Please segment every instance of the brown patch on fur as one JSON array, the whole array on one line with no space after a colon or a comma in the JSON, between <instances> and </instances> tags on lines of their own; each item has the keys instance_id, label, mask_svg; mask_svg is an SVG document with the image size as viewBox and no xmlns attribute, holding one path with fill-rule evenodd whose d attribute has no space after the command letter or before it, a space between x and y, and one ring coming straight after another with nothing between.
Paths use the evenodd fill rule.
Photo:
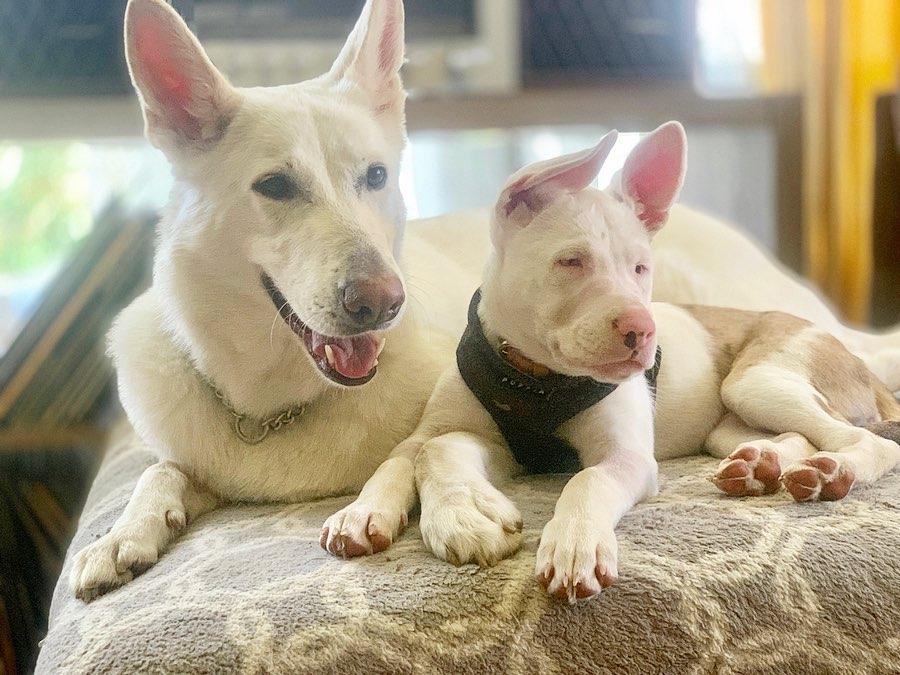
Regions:
<instances>
[{"instance_id":1,"label":"brown patch on fur","mask_svg":"<svg viewBox=\"0 0 900 675\"><path fill-rule=\"evenodd\" d=\"M784 367L789 368L796 363L796 370L802 374L802 364L796 362L796 358L792 356L787 359L776 358L792 347L792 340L812 325L809 321L781 312L766 312L758 314L758 320L751 326L741 352L737 355L730 374L731 377L739 377L747 368L768 362L777 361Z\"/></svg>"},{"instance_id":2,"label":"brown patch on fur","mask_svg":"<svg viewBox=\"0 0 900 675\"><path fill-rule=\"evenodd\" d=\"M773 355L783 350L789 343L789 339L813 324L805 320L782 312L754 312L727 308L696 305L679 305L692 316L712 335L713 356L717 371L721 379L730 375L735 377L748 367L769 361Z\"/></svg>"},{"instance_id":3,"label":"brown patch on fur","mask_svg":"<svg viewBox=\"0 0 900 675\"><path fill-rule=\"evenodd\" d=\"M694 305L680 305L710 333L715 366L721 379L739 377L747 368L768 362L807 378L816 391L815 402L831 417L839 421L866 428L878 435L900 443L900 403L881 381L835 337L823 331L816 330L810 322L782 312L754 312L725 308ZM809 330L809 337L803 350L788 353L790 347L797 348L792 339ZM807 490L797 475L796 488L801 492ZM734 482L739 476L719 476L719 478Z\"/></svg>"},{"instance_id":4,"label":"brown patch on fur","mask_svg":"<svg viewBox=\"0 0 900 675\"><path fill-rule=\"evenodd\" d=\"M870 431L879 436L900 444L900 403L889 389L875 375L870 373L870 377L875 394L876 405L881 417L881 421L865 426Z\"/></svg>"},{"instance_id":5,"label":"brown patch on fur","mask_svg":"<svg viewBox=\"0 0 900 675\"><path fill-rule=\"evenodd\" d=\"M876 384L880 384L862 361L848 351L838 339L826 332L818 332L809 343L809 352L806 359L806 369L810 382L823 398L819 403L828 414L841 421L846 421L856 426L863 426L881 420L881 414L876 400L877 390Z\"/></svg>"},{"instance_id":6,"label":"brown patch on fur","mask_svg":"<svg viewBox=\"0 0 900 675\"><path fill-rule=\"evenodd\" d=\"M900 403L886 385L882 382L873 374L871 374L872 385L875 390L876 404L883 420L900 420Z\"/></svg>"},{"instance_id":7,"label":"brown patch on fur","mask_svg":"<svg viewBox=\"0 0 900 675\"><path fill-rule=\"evenodd\" d=\"M712 355L716 370L720 380L729 374L735 359L746 341L752 325L759 319L760 313L728 308L696 305L678 305L695 318L706 330L712 338L710 345L713 351Z\"/></svg>"}]
</instances>

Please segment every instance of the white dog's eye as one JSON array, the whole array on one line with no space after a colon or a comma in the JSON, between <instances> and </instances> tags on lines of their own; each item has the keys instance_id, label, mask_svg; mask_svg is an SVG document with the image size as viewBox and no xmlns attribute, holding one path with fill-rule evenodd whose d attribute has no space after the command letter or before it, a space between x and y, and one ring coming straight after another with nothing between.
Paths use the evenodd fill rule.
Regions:
<instances>
[{"instance_id":1,"label":"white dog's eye","mask_svg":"<svg viewBox=\"0 0 900 675\"><path fill-rule=\"evenodd\" d=\"M265 197L278 201L286 201L292 199L298 195L299 191L297 186L291 178L287 175L278 173L271 175L259 180L252 185L253 190Z\"/></svg>"},{"instance_id":2,"label":"white dog's eye","mask_svg":"<svg viewBox=\"0 0 900 675\"><path fill-rule=\"evenodd\" d=\"M635 272L637 275L641 275L645 274L648 270L649 269L646 265L642 264L638 264L635 268Z\"/></svg>"},{"instance_id":3,"label":"white dog's eye","mask_svg":"<svg viewBox=\"0 0 900 675\"><path fill-rule=\"evenodd\" d=\"M379 190L384 187L387 179L387 168L382 164L374 164L368 167L366 178L366 186L368 190L374 191Z\"/></svg>"}]
</instances>

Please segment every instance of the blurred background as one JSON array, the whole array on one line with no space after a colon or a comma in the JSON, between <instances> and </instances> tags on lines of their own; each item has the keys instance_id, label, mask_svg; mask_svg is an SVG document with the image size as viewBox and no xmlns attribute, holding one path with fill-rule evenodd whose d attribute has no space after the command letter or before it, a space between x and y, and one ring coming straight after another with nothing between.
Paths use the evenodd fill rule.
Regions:
<instances>
[{"instance_id":1,"label":"blurred background","mask_svg":"<svg viewBox=\"0 0 900 675\"><path fill-rule=\"evenodd\" d=\"M406 0L410 140L401 180L411 218L490 204L506 176L527 162L588 146L612 127L624 132L608 167L611 174L643 132L673 118L685 124L689 141L689 168L682 201L737 224L788 267L806 276L828 296L845 320L883 327L900 321L900 109L897 81L900 58L900 1L885 0ZM140 113L128 79L121 43L125 0L0 0L0 591L0 673L29 669L46 622L50 593L108 427L119 416L102 339L114 314L148 283L156 212L166 199L171 179L164 157L143 140ZM362 0L175 0L174 4L194 29L218 67L240 86L297 82L326 71L360 11Z\"/></svg>"}]
</instances>

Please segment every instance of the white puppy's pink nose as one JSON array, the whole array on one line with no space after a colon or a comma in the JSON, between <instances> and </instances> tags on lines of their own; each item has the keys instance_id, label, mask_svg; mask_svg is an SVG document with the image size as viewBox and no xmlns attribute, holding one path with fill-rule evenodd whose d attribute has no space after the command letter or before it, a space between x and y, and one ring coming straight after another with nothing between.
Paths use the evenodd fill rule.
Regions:
<instances>
[{"instance_id":1,"label":"white puppy's pink nose","mask_svg":"<svg viewBox=\"0 0 900 675\"><path fill-rule=\"evenodd\" d=\"M613 320L613 327L622 336L625 346L632 350L639 351L651 341L655 334L655 324L649 312L644 307L631 307L620 313L617 318Z\"/></svg>"}]
</instances>

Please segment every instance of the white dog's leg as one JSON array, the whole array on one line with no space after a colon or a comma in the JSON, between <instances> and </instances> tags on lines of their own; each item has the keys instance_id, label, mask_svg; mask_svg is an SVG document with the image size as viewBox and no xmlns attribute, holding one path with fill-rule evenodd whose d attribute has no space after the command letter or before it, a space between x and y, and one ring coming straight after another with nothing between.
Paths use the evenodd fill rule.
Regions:
<instances>
[{"instance_id":1,"label":"white dog's leg","mask_svg":"<svg viewBox=\"0 0 900 675\"><path fill-rule=\"evenodd\" d=\"M657 465L650 451L615 450L597 464L579 472L567 483L556 505L553 517L544 528L537 554L535 571L538 581L555 597L568 598L570 602L596 595L604 588L614 584L617 578L617 545L614 529L619 520L635 503L656 492Z\"/></svg>"},{"instance_id":2,"label":"white dog's leg","mask_svg":"<svg viewBox=\"0 0 900 675\"><path fill-rule=\"evenodd\" d=\"M729 376L722 384L723 403L750 424L782 433L797 431L822 451L783 468L782 482L797 501L842 499L855 483L870 483L900 464L900 445L863 428L854 426L826 412L827 399L803 376L770 363L765 363L747 369L737 377Z\"/></svg>"},{"instance_id":3,"label":"white dog's leg","mask_svg":"<svg viewBox=\"0 0 900 675\"><path fill-rule=\"evenodd\" d=\"M76 596L87 601L128 582L157 562L159 556L188 523L201 514L215 508L218 499L194 483L172 462L162 461L147 468L141 476L124 511L107 534L78 552L73 559L70 574L70 584Z\"/></svg>"},{"instance_id":4,"label":"white dog's leg","mask_svg":"<svg viewBox=\"0 0 900 675\"><path fill-rule=\"evenodd\" d=\"M735 414L728 412L706 440L706 449L712 456L723 459L711 481L720 489L730 496L756 496L776 492L781 486L781 468L816 453L817 449L801 434L792 432L779 435L764 432L749 426Z\"/></svg>"},{"instance_id":5,"label":"white dog's leg","mask_svg":"<svg viewBox=\"0 0 900 675\"><path fill-rule=\"evenodd\" d=\"M638 501L657 492L657 465L654 454L653 407L649 391L642 378L634 378L619 387L598 405L567 422L559 431L578 449L584 469L571 478L557 501L553 517L544 528L538 549L535 570L536 578L552 596L574 600L593 596L617 580L617 545L614 529L621 518Z\"/></svg>"},{"instance_id":6,"label":"white dog's leg","mask_svg":"<svg viewBox=\"0 0 900 675\"><path fill-rule=\"evenodd\" d=\"M407 524L408 514L415 504L416 492L414 466L415 459L425 440L420 437L414 436L399 444L365 484L356 500L331 516L324 523L320 538L320 545L331 553L345 558L376 553L386 550Z\"/></svg>"},{"instance_id":7,"label":"white dog's leg","mask_svg":"<svg viewBox=\"0 0 900 675\"><path fill-rule=\"evenodd\" d=\"M420 528L425 545L438 557L456 565L475 562L482 566L491 566L515 552L521 545L522 518L516 506L501 492L492 485L490 481L500 481L513 475L519 468L507 450L471 433L453 432L434 438L424 445L416 463L416 479L421 505Z\"/></svg>"}]
</instances>

